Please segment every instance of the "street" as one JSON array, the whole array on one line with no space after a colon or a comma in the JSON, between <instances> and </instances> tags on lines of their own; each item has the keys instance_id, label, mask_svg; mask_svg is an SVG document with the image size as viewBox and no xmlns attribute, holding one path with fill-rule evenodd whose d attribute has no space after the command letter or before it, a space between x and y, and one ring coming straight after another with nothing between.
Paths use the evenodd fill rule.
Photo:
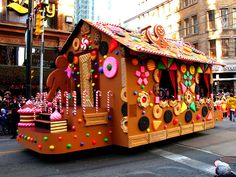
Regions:
<instances>
[{"instance_id":1,"label":"street","mask_svg":"<svg viewBox=\"0 0 236 177\"><path fill-rule=\"evenodd\" d=\"M16 140L12 140L9 136L0 136L0 155L1 159L0 164L1 171L0 176L5 177L14 177L18 176L31 177L113 177L186 177L206 177L214 176L215 170L213 162L218 159L226 160L230 165L233 171L236 172L236 154L235 150L236 142L236 122L225 121L216 123L216 127L213 129L173 139L136 148L130 149L113 146L106 148L102 148L58 156L43 156L30 151L19 145Z\"/></svg>"}]
</instances>

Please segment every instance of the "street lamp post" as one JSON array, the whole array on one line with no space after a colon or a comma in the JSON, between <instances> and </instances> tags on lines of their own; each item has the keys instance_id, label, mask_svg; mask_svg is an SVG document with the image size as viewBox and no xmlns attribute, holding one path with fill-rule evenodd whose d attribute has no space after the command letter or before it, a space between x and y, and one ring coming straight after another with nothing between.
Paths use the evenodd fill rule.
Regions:
<instances>
[{"instance_id":1,"label":"street lamp post","mask_svg":"<svg viewBox=\"0 0 236 177\"><path fill-rule=\"evenodd\" d=\"M32 94L32 90L31 73L32 55L32 45L33 31L32 33L33 27L32 23L33 21L33 12L34 2L33 0L29 0L28 12L27 29L27 33L26 50L27 54L26 63L26 98L29 100Z\"/></svg>"}]
</instances>

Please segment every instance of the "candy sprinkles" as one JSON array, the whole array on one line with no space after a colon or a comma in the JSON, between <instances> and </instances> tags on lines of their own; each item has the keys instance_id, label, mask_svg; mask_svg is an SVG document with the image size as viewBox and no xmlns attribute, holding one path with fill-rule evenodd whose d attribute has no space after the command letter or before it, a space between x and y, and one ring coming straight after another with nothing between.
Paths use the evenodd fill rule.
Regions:
<instances>
[{"instance_id":1,"label":"candy sprinkles","mask_svg":"<svg viewBox=\"0 0 236 177\"><path fill-rule=\"evenodd\" d=\"M82 19L74 29L55 60L57 66L49 75L46 81L48 93L37 93L35 100L28 100L18 111L20 118L17 141L24 147L41 154L62 154L114 145L131 148L177 137L214 128L215 122L223 120L221 115L213 109L213 76L212 69L213 65L225 65L209 57L183 41L165 38L165 29L158 24L152 27L144 28L142 32L129 30L119 25L101 22L93 22Z\"/></svg>"}]
</instances>

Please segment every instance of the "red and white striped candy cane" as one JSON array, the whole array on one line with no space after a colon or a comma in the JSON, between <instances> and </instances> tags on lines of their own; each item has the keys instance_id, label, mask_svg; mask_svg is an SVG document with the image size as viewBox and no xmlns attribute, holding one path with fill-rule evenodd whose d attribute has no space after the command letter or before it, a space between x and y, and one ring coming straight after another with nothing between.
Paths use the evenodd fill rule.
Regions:
<instances>
[{"instance_id":1,"label":"red and white striped candy cane","mask_svg":"<svg viewBox=\"0 0 236 177\"><path fill-rule=\"evenodd\" d=\"M59 105L59 109L62 110L62 97L60 89L58 92Z\"/></svg>"},{"instance_id":2,"label":"red and white striped candy cane","mask_svg":"<svg viewBox=\"0 0 236 177\"><path fill-rule=\"evenodd\" d=\"M86 100L87 92L85 89L82 93L82 109L84 114L86 111L86 106L85 103L86 105Z\"/></svg>"},{"instance_id":3,"label":"red and white striped candy cane","mask_svg":"<svg viewBox=\"0 0 236 177\"><path fill-rule=\"evenodd\" d=\"M66 114L69 114L69 106L68 93L66 90L64 93L64 95L66 99Z\"/></svg>"},{"instance_id":4,"label":"red and white striped candy cane","mask_svg":"<svg viewBox=\"0 0 236 177\"><path fill-rule=\"evenodd\" d=\"M96 112L98 112L98 96L102 97L101 96L101 92L102 91L98 90L96 92L96 102L95 100L96 108Z\"/></svg>"},{"instance_id":5,"label":"red and white striped candy cane","mask_svg":"<svg viewBox=\"0 0 236 177\"><path fill-rule=\"evenodd\" d=\"M57 102L57 98L54 98L53 101L53 103L55 110L58 110Z\"/></svg>"},{"instance_id":6,"label":"red and white striped candy cane","mask_svg":"<svg viewBox=\"0 0 236 177\"><path fill-rule=\"evenodd\" d=\"M114 95L113 94L111 90L110 89L107 93L107 110L109 113L110 109L110 97Z\"/></svg>"},{"instance_id":7,"label":"red and white striped candy cane","mask_svg":"<svg viewBox=\"0 0 236 177\"><path fill-rule=\"evenodd\" d=\"M72 92L73 100L73 106L74 110L73 111L74 115L76 115L77 108L77 104L75 103L77 103L76 98L76 91L74 91Z\"/></svg>"}]
</instances>

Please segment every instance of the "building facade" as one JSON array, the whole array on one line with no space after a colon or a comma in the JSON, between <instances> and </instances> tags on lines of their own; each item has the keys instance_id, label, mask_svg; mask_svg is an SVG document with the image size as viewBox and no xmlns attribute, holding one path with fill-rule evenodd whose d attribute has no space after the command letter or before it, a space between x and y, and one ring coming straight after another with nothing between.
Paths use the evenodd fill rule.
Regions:
<instances>
[{"instance_id":1,"label":"building facade","mask_svg":"<svg viewBox=\"0 0 236 177\"><path fill-rule=\"evenodd\" d=\"M124 24L128 27L136 27L137 29L141 29L151 22L153 25L158 24L162 25L166 30L166 36L181 40L182 39L210 56L210 57L215 58L219 61L223 62L227 65L225 67L217 66L214 67L214 80L215 92L222 91L236 93L236 70L236 2L233 0L227 0L223 1L217 0L208 1L198 0L167 0L160 3L156 2L154 6L154 0L140 0L139 4L142 10L136 15L125 21ZM142 7L149 7L145 9Z\"/></svg>"},{"instance_id":2,"label":"building facade","mask_svg":"<svg viewBox=\"0 0 236 177\"><path fill-rule=\"evenodd\" d=\"M80 19L87 19L94 20L94 0L74 0L75 16L75 23L78 23Z\"/></svg>"},{"instance_id":3,"label":"building facade","mask_svg":"<svg viewBox=\"0 0 236 177\"><path fill-rule=\"evenodd\" d=\"M25 61L26 31L27 27L26 22L28 18L28 1L14 0L0 0L0 74L0 91L3 91L7 89L24 91L25 83ZM44 58L44 84L48 73L50 72L50 68L54 66L54 60L70 33L74 27L73 16L74 18L74 2L59 0L50 0L48 6L46 6L45 20L44 23L45 29L44 35L45 41L44 43L45 47ZM31 72L32 78L32 88L38 91L39 79L40 53L41 40L40 36L33 35L32 60L32 68ZM37 1L35 0L33 5L37 6ZM32 20L34 21L35 12L34 11Z\"/></svg>"}]
</instances>

